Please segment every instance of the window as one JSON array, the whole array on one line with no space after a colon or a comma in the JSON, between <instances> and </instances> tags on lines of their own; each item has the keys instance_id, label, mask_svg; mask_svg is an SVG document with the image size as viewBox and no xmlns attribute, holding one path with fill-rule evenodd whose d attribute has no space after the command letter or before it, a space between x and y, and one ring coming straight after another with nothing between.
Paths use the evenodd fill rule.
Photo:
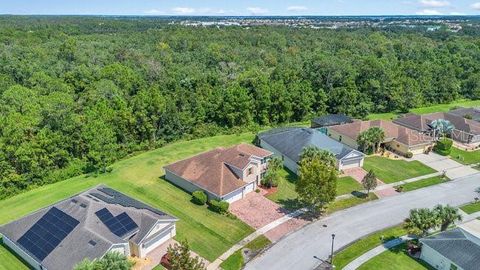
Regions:
<instances>
[{"instance_id":1,"label":"window","mask_svg":"<svg viewBox=\"0 0 480 270\"><path fill-rule=\"evenodd\" d=\"M253 172L253 168L251 167L249 168L248 169L248 175L251 175Z\"/></svg>"},{"instance_id":2,"label":"window","mask_svg":"<svg viewBox=\"0 0 480 270\"><path fill-rule=\"evenodd\" d=\"M342 136L339 136L339 142L343 141L342 140Z\"/></svg>"},{"instance_id":3,"label":"window","mask_svg":"<svg viewBox=\"0 0 480 270\"><path fill-rule=\"evenodd\" d=\"M457 270L458 268L456 265L452 264L450 266L450 270Z\"/></svg>"}]
</instances>

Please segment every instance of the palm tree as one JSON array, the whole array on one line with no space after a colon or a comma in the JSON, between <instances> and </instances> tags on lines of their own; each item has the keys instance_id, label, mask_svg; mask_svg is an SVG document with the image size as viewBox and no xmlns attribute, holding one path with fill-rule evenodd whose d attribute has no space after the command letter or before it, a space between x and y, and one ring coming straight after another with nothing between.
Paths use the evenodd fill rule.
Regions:
<instances>
[{"instance_id":1,"label":"palm tree","mask_svg":"<svg viewBox=\"0 0 480 270\"><path fill-rule=\"evenodd\" d=\"M376 127L372 127L367 130L367 131L371 140L372 145L373 143L374 148L374 152L377 152L379 148L381 143L385 140L385 133L382 128Z\"/></svg>"},{"instance_id":2,"label":"palm tree","mask_svg":"<svg viewBox=\"0 0 480 270\"><path fill-rule=\"evenodd\" d=\"M429 230L434 228L438 226L439 222L436 211L433 211L427 208L422 208L420 209L411 209L409 217L405 221L404 226L409 233L424 237L427 235Z\"/></svg>"},{"instance_id":3,"label":"palm tree","mask_svg":"<svg viewBox=\"0 0 480 270\"><path fill-rule=\"evenodd\" d=\"M359 134L357 138L357 143L361 149L362 152L366 153L369 148L370 150L371 145L371 141L370 134L366 131L364 131Z\"/></svg>"},{"instance_id":4,"label":"palm tree","mask_svg":"<svg viewBox=\"0 0 480 270\"><path fill-rule=\"evenodd\" d=\"M439 119L432 121L430 125L431 127L434 131L434 136L436 139L438 133L441 137L445 137L447 134L451 134L455 127L454 126L450 121L443 119Z\"/></svg>"},{"instance_id":5,"label":"palm tree","mask_svg":"<svg viewBox=\"0 0 480 270\"><path fill-rule=\"evenodd\" d=\"M437 214L437 216L439 220L441 231L445 231L450 225L456 221L461 221L462 217L457 208L452 207L448 205L444 206L439 204L440 205L435 206L434 210Z\"/></svg>"}]
</instances>

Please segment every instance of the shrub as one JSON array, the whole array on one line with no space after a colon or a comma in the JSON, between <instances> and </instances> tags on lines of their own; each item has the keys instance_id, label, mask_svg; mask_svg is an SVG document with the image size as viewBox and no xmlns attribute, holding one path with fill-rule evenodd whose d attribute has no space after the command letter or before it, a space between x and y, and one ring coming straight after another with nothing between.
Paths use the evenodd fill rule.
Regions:
<instances>
[{"instance_id":1,"label":"shrub","mask_svg":"<svg viewBox=\"0 0 480 270\"><path fill-rule=\"evenodd\" d=\"M225 201L221 201L213 199L209 201L209 205L211 210L218 213L223 214L228 213L229 203Z\"/></svg>"},{"instance_id":2,"label":"shrub","mask_svg":"<svg viewBox=\"0 0 480 270\"><path fill-rule=\"evenodd\" d=\"M405 155L406 158L412 158L413 157L413 153L411 152L407 152Z\"/></svg>"},{"instance_id":3,"label":"shrub","mask_svg":"<svg viewBox=\"0 0 480 270\"><path fill-rule=\"evenodd\" d=\"M255 191L256 193L260 193L261 191L261 190L257 188L256 190L255 188Z\"/></svg>"},{"instance_id":4,"label":"shrub","mask_svg":"<svg viewBox=\"0 0 480 270\"><path fill-rule=\"evenodd\" d=\"M204 205L206 204L208 199L207 195L203 191L199 190L198 191L194 191L192 194L192 202L198 205Z\"/></svg>"},{"instance_id":5,"label":"shrub","mask_svg":"<svg viewBox=\"0 0 480 270\"><path fill-rule=\"evenodd\" d=\"M446 156L450 154L453 143L453 141L449 139L445 138L440 140L435 144L435 145L433 150L438 154Z\"/></svg>"}]
</instances>

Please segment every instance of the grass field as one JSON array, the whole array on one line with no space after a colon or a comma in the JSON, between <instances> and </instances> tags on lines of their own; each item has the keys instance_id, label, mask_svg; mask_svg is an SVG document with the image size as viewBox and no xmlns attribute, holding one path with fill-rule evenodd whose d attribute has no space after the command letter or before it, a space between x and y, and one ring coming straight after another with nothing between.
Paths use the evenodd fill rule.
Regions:
<instances>
[{"instance_id":1,"label":"grass field","mask_svg":"<svg viewBox=\"0 0 480 270\"><path fill-rule=\"evenodd\" d=\"M402 185L403 189L402 192L406 192L426 187L446 182L449 179L444 179L443 177L439 176L433 176L435 177L428 178L413 182L405 184Z\"/></svg>"},{"instance_id":2,"label":"grass field","mask_svg":"<svg viewBox=\"0 0 480 270\"><path fill-rule=\"evenodd\" d=\"M267 238L265 236L261 235L246 245L241 249L237 251L230 256L220 265L222 269L227 270L240 270L245 262L241 253L243 248L247 248L253 251L254 252L258 251L266 247L271 244L271 241Z\"/></svg>"},{"instance_id":3,"label":"grass field","mask_svg":"<svg viewBox=\"0 0 480 270\"><path fill-rule=\"evenodd\" d=\"M460 207L461 210L468 214L470 214L475 213L480 211L480 202L473 202L468 204L467 204Z\"/></svg>"},{"instance_id":4,"label":"grass field","mask_svg":"<svg viewBox=\"0 0 480 270\"><path fill-rule=\"evenodd\" d=\"M480 100L460 100L450 103L424 107L411 109L410 112L420 114L426 114L436 112L445 112L457 106L469 107L480 106ZM368 120L374 120L378 119L389 120L395 119L399 114L398 112L389 112L391 113L371 114L367 116Z\"/></svg>"},{"instance_id":5,"label":"grass field","mask_svg":"<svg viewBox=\"0 0 480 270\"><path fill-rule=\"evenodd\" d=\"M376 232L357 241L351 244L335 254L334 257L334 264L336 267L336 269L341 269L349 263L366 252L372 249L381 244L386 240L388 240L402 236L406 234L406 231L400 226L396 226L380 231ZM383 269L382 267L377 269Z\"/></svg>"},{"instance_id":6,"label":"grass field","mask_svg":"<svg viewBox=\"0 0 480 270\"><path fill-rule=\"evenodd\" d=\"M0 270L26 270L30 268L26 266L21 259L13 255L13 254L7 247L2 244L0 244ZM1 238L0 241L1 243Z\"/></svg>"},{"instance_id":7,"label":"grass field","mask_svg":"<svg viewBox=\"0 0 480 270\"><path fill-rule=\"evenodd\" d=\"M390 249L382 253L363 264L357 270L375 270L379 269L386 270L429 270L434 268L429 266L427 263L420 260L417 260L409 256L406 250L406 244L403 244L396 247Z\"/></svg>"},{"instance_id":8,"label":"grass field","mask_svg":"<svg viewBox=\"0 0 480 270\"><path fill-rule=\"evenodd\" d=\"M181 219L177 224L177 239L188 239L192 249L200 255L211 261L215 259L234 244L251 233L253 229L239 220L217 214L202 206L197 206L190 202L191 196L187 193L169 183L161 178L164 173L163 166L177 160L220 146L227 146L242 142L250 142L255 136L251 133L237 135L226 135L190 141L184 141L171 144L156 150L147 152L131 158L115 163L111 173L94 177L80 176L32 190L0 202L0 225L18 218L38 209L78 193L101 183L105 184L162 210ZM0 260L0 268L5 267L3 262L7 260Z\"/></svg>"},{"instance_id":9,"label":"grass field","mask_svg":"<svg viewBox=\"0 0 480 270\"><path fill-rule=\"evenodd\" d=\"M363 169L367 170L373 169L378 179L379 179L385 183L393 183L404 180L437 172L431 168L424 165L418 161L394 160L382 157L373 156L365 158Z\"/></svg>"},{"instance_id":10,"label":"grass field","mask_svg":"<svg viewBox=\"0 0 480 270\"><path fill-rule=\"evenodd\" d=\"M450 156L453 159L463 164L469 165L470 164L475 164L480 163L480 150L472 151L464 151L460 149L453 147L452 146L452 150Z\"/></svg>"}]
</instances>

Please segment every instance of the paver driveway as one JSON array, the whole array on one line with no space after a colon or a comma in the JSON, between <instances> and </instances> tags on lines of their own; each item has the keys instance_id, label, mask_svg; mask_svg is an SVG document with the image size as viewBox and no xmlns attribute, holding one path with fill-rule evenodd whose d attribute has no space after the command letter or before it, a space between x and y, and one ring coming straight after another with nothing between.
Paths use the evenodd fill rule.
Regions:
<instances>
[{"instance_id":1,"label":"paver driveway","mask_svg":"<svg viewBox=\"0 0 480 270\"><path fill-rule=\"evenodd\" d=\"M432 152L428 154L419 154L414 156L411 160L417 160L430 167L436 170L441 172L445 170L447 176L451 179L457 178L473 174L478 173L475 169L457 162L447 157L443 156L437 154Z\"/></svg>"},{"instance_id":2,"label":"paver driveway","mask_svg":"<svg viewBox=\"0 0 480 270\"><path fill-rule=\"evenodd\" d=\"M230 212L249 225L256 229L258 229L284 216L286 213L279 205L260 194L255 192L250 192L242 199L232 203L230 206Z\"/></svg>"}]
</instances>

